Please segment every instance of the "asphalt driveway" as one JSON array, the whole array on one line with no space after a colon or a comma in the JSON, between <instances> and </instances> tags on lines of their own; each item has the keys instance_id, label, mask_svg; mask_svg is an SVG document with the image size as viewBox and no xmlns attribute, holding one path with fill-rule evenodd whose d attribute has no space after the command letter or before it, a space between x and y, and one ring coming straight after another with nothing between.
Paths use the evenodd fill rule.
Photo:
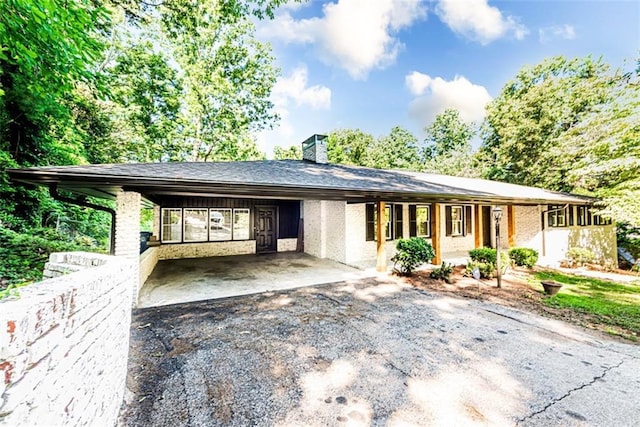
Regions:
<instances>
[{"instance_id":1,"label":"asphalt driveway","mask_svg":"<svg viewBox=\"0 0 640 427\"><path fill-rule=\"evenodd\" d=\"M300 425L419 425L626 426L637 425L640 409L640 346L620 343L566 324L475 300L457 299L417 290L388 279L366 279L220 300L136 310L132 326L127 405L123 410L120 424L129 426Z\"/></svg>"}]
</instances>

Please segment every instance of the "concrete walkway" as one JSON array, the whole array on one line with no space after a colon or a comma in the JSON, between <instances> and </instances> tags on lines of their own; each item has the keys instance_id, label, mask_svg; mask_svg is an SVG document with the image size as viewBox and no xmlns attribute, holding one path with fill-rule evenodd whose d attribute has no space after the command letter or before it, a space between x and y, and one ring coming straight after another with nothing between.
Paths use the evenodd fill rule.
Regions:
<instances>
[{"instance_id":1,"label":"concrete walkway","mask_svg":"<svg viewBox=\"0 0 640 427\"><path fill-rule=\"evenodd\" d=\"M325 259L320 259L306 254L289 252L285 253L258 255L247 255L160 261L140 291L138 307L149 307L259 293L268 291L288 289L374 276L376 271L370 270L364 271Z\"/></svg>"}]
</instances>

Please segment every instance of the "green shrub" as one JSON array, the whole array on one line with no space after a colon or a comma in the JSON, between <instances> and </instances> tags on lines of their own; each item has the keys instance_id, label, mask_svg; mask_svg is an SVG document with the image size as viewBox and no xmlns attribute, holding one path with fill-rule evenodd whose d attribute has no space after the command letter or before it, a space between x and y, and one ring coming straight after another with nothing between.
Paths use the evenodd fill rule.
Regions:
<instances>
[{"instance_id":1,"label":"green shrub","mask_svg":"<svg viewBox=\"0 0 640 427\"><path fill-rule=\"evenodd\" d=\"M465 274L467 276L472 276L474 268L478 268L481 278L490 279L494 278L496 275L496 265L491 263L479 262L472 261L467 264Z\"/></svg>"},{"instance_id":2,"label":"green shrub","mask_svg":"<svg viewBox=\"0 0 640 427\"><path fill-rule=\"evenodd\" d=\"M496 249L484 247L480 248L473 249L469 251L469 255L472 261L492 264L495 265L496 263Z\"/></svg>"},{"instance_id":3,"label":"green shrub","mask_svg":"<svg viewBox=\"0 0 640 427\"><path fill-rule=\"evenodd\" d=\"M41 280L44 266L48 259L50 254L54 252L60 252L84 250L96 250L92 247L62 240L69 238L63 237L51 229L34 229L28 234L17 233L11 230L0 227L0 289L16 284Z\"/></svg>"},{"instance_id":4,"label":"green shrub","mask_svg":"<svg viewBox=\"0 0 640 427\"><path fill-rule=\"evenodd\" d=\"M436 255L431 244L422 238L417 237L413 237L408 239L399 239L396 244L397 253L390 259L394 262L394 270L403 275L409 275L420 265L431 260Z\"/></svg>"},{"instance_id":5,"label":"green shrub","mask_svg":"<svg viewBox=\"0 0 640 427\"><path fill-rule=\"evenodd\" d=\"M536 250L529 248L519 247L510 249L508 253L509 257L515 265L519 266L523 266L529 268L533 268L537 262L538 258L538 253Z\"/></svg>"},{"instance_id":6,"label":"green shrub","mask_svg":"<svg viewBox=\"0 0 640 427\"><path fill-rule=\"evenodd\" d=\"M453 272L453 264L448 264L443 261L441 267L436 268L430 273L430 277L434 279L443 280L447 283L452 283L451 276Z\"/></svg>"},{"instance_id":7,"label":"green shrub","mask_svg":"<svg viewBox=\"0 0 640 427\"><path fill-rule=\"evenodd\" d=\"M592 263L595 259L595 254L591 251L585 248L577 247L571 247L567 252L567 258L577 265L583 265L586 263Z\"/></svg>"}]
</instances>

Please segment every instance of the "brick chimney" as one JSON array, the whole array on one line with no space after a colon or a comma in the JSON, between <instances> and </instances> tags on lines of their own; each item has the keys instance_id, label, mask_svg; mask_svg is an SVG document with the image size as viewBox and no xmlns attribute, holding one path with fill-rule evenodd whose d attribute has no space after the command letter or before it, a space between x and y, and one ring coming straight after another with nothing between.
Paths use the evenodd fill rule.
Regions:
<instances>
[{"instance_id":1,"label":"brick chimney","mask_svg":"<svg viewBox=\"0 0 640 427\"><path fill-rule=\"evenodd\" d=\"M302 143L303 159L304 160L321 164L325 164L328 162L327 151L326 135L315 134L307 139Z\"/></svg>"}]
</instances>

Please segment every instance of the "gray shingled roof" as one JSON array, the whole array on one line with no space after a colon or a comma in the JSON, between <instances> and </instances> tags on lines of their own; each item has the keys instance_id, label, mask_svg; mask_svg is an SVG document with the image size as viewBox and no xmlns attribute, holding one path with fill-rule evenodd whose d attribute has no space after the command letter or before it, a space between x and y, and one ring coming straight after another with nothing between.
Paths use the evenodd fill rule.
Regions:
<instances>
[{"instance_id":1,"label":"gray shingled roof","mask_svg":"<svg viewBox=\"0 0 640 427\"><path fill-rule=\"evenodd\" d=\"M365 200L428 201L449 200L475 202L497 202L523 204L556 203L589 203L590 199L574 195L549 191L537 188L503 183L492 181L395 170L384 170L352 166L329 164L318 164L308 161L286 160L272 161L152 163L43 167L8 170L10 177L15 181L39 185L55 184L60 188L78 193L112 197L119 188L138 191L152 201L156 196L169 194L184 195L225 195L303 199L319 198L349 200Z\"/></svg>"}]
</instances>

